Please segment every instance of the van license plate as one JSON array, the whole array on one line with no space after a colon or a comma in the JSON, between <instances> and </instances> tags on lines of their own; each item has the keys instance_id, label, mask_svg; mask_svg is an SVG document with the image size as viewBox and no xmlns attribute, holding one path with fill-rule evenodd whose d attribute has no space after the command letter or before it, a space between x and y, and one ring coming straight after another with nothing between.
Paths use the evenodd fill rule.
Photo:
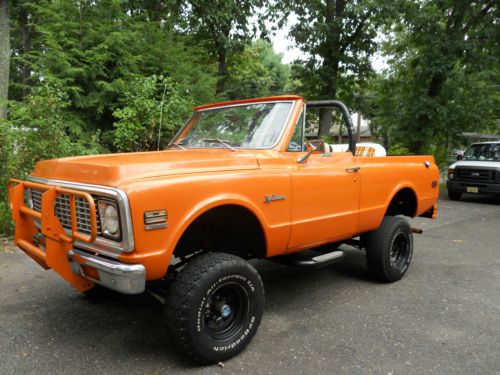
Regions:
<instances>
[{"instance_id":1,"label":"van license plate","mask_svg":"<svg viewBox=\"0 0 500 375\"><path fill-rule=\"evenodd\" d=\"M467 187L467 193L478 193L478 190L480 190L476 187Z\"/></svg>"}]
</instances>

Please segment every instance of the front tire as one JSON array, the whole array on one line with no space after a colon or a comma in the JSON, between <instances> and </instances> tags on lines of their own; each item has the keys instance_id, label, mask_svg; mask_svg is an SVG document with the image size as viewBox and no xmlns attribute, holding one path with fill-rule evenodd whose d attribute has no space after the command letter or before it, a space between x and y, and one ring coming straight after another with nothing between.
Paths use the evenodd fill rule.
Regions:
<instances>
[{"instance_id":1,"label":"front tire","mask_svg":"<svg viewBox=\"0 0 500 375\"><path fill-rule=\"evenodd\" d=\"M366 256L367 265L370 273L377 279L384 282L393 282L402 278L408 269L410 264L413 252L413 239L411 227L407 220L402 217L392 216L386 216L378 229L369 235Z\"/></svg>"},{"instance_id":2,"label":"front tire","mask_svg":"<svg viewBox=\"0 0 500 375\"><path fill-rule=\"evenodd\" d=\"M462 194L461 192L453 191L448 190L448 196L449 200L453 201L457 201L460 200Z\"/></svg>"},{"instance_id":3,"label":"front tire","mask_svg":"<svg viewBox=\"0 0 500 375\"><path fill-rule=\"evenodd\" d=\"M208 253L196 257L183 268L171 285L166 300L166 315L168 332L173 342L189 357L199 363L213 363L227 359L241 352L252 339L257 331L263 313L264 303L264 288L259 274L248 262L234 255L223 253Z\"/></svg>"}]
</instances>

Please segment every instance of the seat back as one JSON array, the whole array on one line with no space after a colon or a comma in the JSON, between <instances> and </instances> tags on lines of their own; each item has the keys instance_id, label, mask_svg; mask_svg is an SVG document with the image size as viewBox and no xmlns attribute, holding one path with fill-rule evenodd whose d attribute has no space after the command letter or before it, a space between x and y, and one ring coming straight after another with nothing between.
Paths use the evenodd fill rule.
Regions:
<instances>
[{"instance_id":1,"label":"seat back","mask_svg":"<svg viewBox=\"0 0 500 375\"><path fill-rule=\"evenodd\" d=\"M386 152L385 148L381 145L376 143L370 142L362 142L356 144L356 157L377 157L386 156ZM330 152L347 152L349 145L347 144L329 144Z\"/></svg>"}]
</instances>

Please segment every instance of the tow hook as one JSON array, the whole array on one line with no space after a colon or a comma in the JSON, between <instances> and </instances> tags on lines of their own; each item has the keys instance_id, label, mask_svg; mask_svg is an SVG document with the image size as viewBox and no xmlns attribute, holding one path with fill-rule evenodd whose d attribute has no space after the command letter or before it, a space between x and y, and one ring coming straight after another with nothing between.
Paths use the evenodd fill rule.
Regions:
<instances>
[{"instance_id":1,"label":"tow hook","mask_svg":"<svg viewBox=\"0 0 500 375\"><path fill-rule=\"evenodd\" d=\"M423 229L419 228L412 227L411 229L412 233L421 234L423 233Z\"/></svg>"}]
</instances>

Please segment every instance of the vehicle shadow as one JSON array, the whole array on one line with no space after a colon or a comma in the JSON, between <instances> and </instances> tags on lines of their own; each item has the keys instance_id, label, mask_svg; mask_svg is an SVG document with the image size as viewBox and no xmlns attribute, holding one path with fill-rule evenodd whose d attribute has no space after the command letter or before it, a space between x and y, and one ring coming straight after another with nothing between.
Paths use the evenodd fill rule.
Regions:
<instances>
[{"instance_id":1,"label":"vehicle shadow","mask_svg":"<svg viewBox=\"0 0 500 375\"><path fill-rule=\"evenodd\" d=\"M484 204L500 206L500 197L490 196L485 195L481 196L482 195L466 194L467 193L463 194L459 201L459 202L468 203ZM448 200L447 198L446 196L446 200Z\"/></svg>"},{"instance_id":2,"label":"vehicle shadow","mask_svg":"<svg viewBox=\"0 0 500 375\"><path fill-rule=\"evenodd\" d=\"M45 291L45 301L52 301L41 310L33 312L37 327L35 340L42 340L48 336L55 345L64 345L68 349L78 351L83 358L94 358L101 362L114 361L127 363L133 358L141 362L153 364L158 368L194 369L198 367L183 356L170 342L166 331L163 307L157 300L147 293L135 296L127 296L115 293L108 293L101 299L90 299L81 293L73 292L62 296L58 287L57 290ZM367 273L364 258L364 252L347 247L345 257L338 263L320 269L303 269L287 267L268 261L257 261L255 265L262 277L266 291L266 314L279 314L290 311L291 305L305 299L312 293L325 294L325 283L330 291L340 293L348 288L351 282L372 283Z\"/></svg>"}]
</instances>

